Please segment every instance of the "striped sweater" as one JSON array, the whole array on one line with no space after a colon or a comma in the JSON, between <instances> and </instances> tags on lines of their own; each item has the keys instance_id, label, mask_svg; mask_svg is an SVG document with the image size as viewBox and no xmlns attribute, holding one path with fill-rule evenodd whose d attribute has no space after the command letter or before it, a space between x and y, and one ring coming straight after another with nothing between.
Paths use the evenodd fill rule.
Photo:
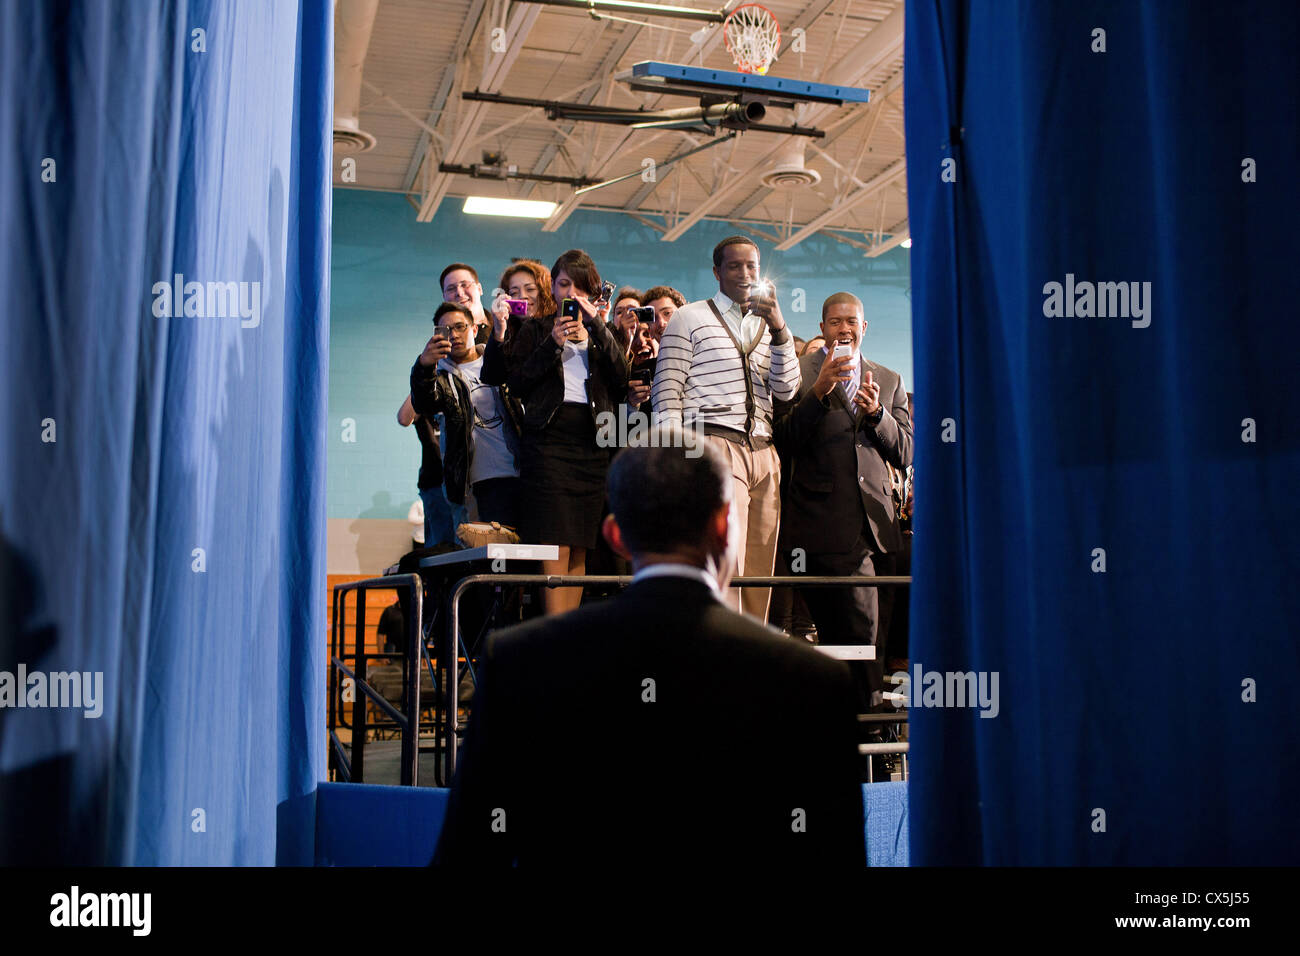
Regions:
<instances>
[{"instance_id":1,"label":"striped sweater","mask_svg":"<svg viewBox=\"0 0 1300 956\"><path fill-rule=\"evenodd\" d=\"M712 312L707 299L685 305L674 314L662 335L651 396L654 413L663 421L689 424L693 419L742 431L746 428L746 394L741 355L723 323ZM800 370L788 325L775 336L764 326L760 342L749 356L748 370L753 385L755 416L752 432L756 437L772 438L773 397L787 402L795 397L800 384Z\"/></svg>"}]
</instances>

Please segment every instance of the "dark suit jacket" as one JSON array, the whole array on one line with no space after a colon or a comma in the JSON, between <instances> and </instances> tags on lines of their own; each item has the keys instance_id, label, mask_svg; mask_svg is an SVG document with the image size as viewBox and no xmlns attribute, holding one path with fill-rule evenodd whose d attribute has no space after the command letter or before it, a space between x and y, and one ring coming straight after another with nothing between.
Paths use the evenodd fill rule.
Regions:
<instances>
[{"instance_id":1,"label":"dark suit jacket","mask_svg":"<svg viewBox=\"0 0 1300 956\"><path fill-rule=\"evenodd\" d=\"M521 432L542 431L564 401L563 350L551 336L556 316L525 319L514 335L499 344L493 336L485 349L481 380L486 384L506 384L512 396L524 404ZM615 414L627 391L628 361L623 347L617 342L602 321L585 323L589 334L587 387L589 403L594 416L607 412Z\"/></svg>"},{"instance_id":2,"label":"dark suit jacket","mask_svg":"<svg viewBox=\"0 0 1300 956\"><path fill-rule=\"evenodd\" d=\"M854 697L847 667L726 608L700 581L668 577L640 580L615 598L499 632L487 642L471 718L434 864L457 865L528 865L626 870L696 864L773 866L858 867L866 865Z\"/></svg>"},{"instance_id":3,"label":"dark suit jacket","mask_svg":"<svg viewBox=\"0 0 1300 956\"><path fill-rule=\"evenodd\" d=\"M873 539L868 542L876 553L898 551L902 545L886 461L903 470L912 462L912 431L905 387L899 373L862 358L861 380L869 369L880 386L881 414L876 422L848 402L838 386L822 401L811 390L827 356L820 350L801 358L801 385L794 401L777 403L773 432L783 460L787 489L781 516L781 551L799 546L812 553L845 553L852 550L866 518Z\"/></svg>"}]
</instances>

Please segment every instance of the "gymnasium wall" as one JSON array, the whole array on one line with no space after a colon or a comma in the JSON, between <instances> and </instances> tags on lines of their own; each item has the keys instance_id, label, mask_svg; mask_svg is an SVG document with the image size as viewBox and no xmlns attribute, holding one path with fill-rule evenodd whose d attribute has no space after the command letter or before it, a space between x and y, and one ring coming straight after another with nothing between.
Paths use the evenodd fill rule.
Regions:
<instances>
[{"instance_id":1,"label":"gymnasium wall","mask_svg":"<svg viewBox=\"0 0 1300 956\"><path fill-rule=\"evenodd\" d=\"M625 215L579 210L555 233L542 233L540 221L463 215L457 199L445 200L433 223L417 223L413 207L400 195L351 189L334 189L329 401L328 471L329 573L375 572L409 548L408 508L415 499L420 447L413 433L396 425L395 414L407 393L410 367L430 334L432 313L440 300L437 275L446 264L462 259L477 268L489 298L505 264L514 256L533 256L549 265L566 248L583 248L593 255L604 279L641 288L663 283L676 287L690 299L704 298L717 290L710 254L718 240L741 231L729 223L705 221L675 243L660 242L658 232ZM836 291L851 290L863 299L869 324L863 351L870 358L901 372L910 389L912 376L909 252L896 248L873 260L855 247L818 235L785 252L773 252L773 244L758 239L764 271L777 282L786 319L799 337L816 334L822 300ZM795 289L804 289L804 310L796 309Z\"/></svg>"}]
</instances>

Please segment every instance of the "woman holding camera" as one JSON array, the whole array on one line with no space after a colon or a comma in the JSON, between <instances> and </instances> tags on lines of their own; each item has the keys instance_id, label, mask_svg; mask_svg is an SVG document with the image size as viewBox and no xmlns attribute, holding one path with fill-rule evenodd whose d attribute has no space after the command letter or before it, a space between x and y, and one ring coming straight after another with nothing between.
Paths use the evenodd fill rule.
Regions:
<instances>
[{"instance_id":1,"label":"woman holding camera","mask_svg":"<svg viewBox=\"0 0 1300 956\"><path fill-rule=\"evenodd\" d=\"M624 347L616 341L599 314L603 283L591 258L582 250L570 250L559 256L552 269L551 293L559 305L556 313L525 319L508 341L501 321L485 352L483 380L489 384L504 382L525 408L520 455L520 475L523 505L519 530L524 541L559 545L559 560L544 562L545 574L585 574L587 551L597 544L605 497L604 483L612 450L597 443L597 415L616 412L628 389L628 363ZM581 602L582 589L576 587L545 590L547 614L572 610Z\"/></svg>"},{"instance_id":2,"label":"woman holding camera","mask_svg":"<svg viewBox=\"0 0 1300 956\"><path fill-rule=\"evenodd\" d=\"M499 287L502 293L493 300L494 337L498 337L506 347L527 318L554 315L557 307L551 291L552 279L550 271L539 261L525 258L515 258L502 274Z\"/></svg>"}]
</instances>

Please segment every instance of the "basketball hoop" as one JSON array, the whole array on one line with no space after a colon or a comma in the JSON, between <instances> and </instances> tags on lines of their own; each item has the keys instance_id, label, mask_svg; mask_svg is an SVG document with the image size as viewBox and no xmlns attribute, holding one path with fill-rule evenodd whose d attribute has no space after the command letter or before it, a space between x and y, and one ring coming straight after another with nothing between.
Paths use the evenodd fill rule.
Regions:
<instances>
[{"instance_id":1,"label":"basketball hoop","mask_svg":"<svg viewBox=\"0 0 1300 956\"><path fill-rule=\"evenodd\" d=\"M780 27L774 15L759 3L748 3L738 7L729 14L723 24L726 48L741 72L765 74L770 64L776 57L780 42Z\"/></svg>"}]
</instances>

